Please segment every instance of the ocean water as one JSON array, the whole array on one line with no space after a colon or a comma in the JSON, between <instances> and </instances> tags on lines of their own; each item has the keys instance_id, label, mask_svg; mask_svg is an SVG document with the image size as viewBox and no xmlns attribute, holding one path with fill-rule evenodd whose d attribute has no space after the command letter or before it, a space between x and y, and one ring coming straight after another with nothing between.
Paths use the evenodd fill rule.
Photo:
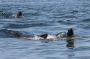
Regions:
<instances>
[{"instance_id":1,"label":"ocean water","mask_svg":"<svg viewBox=\"0 0 90 59\"><path fill-rule=\"evenodd\" d=\"M70 49L67 47L67 43L66 40L52 41L42 41L28 40L21 38L17 38L8 37L8 33L7 35L2 32L0 32L0 59L90 59L90 1L88 0L0 0L0 30L3 31L2 29L8 29L16 31L25 32L30 34L34 34L36 35L44 33L53 34L55 34L61 32L68 32L66 31L70 28L73 28L75 33L74 46L76 46L72 49ZM18 11L22 11L24 17L20 18L18 18L12 17L16 15Z\"/></svg>"}]
</instances>

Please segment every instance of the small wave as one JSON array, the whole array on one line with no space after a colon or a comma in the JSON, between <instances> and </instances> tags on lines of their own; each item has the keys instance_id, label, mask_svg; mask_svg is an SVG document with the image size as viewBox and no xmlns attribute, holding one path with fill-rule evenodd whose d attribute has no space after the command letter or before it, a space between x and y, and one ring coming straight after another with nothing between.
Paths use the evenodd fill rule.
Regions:
<instances>
[{"instance_id":1,"label":"small wave","mask_svg":"<svg viewBox=\"0 0 90 59\"><path fill-rule=\"evenodd\" d=\"M75 14L79 12L78 10L73 10L69 13Z\"/></svg>"},{"instance_id":2,"label":"small wave","mask_svg":"<svg viewBox=\"0 0 90 59\"><path fill-rule=\"evenodd\" d=\"M17 31L10 30L6 29L1 29L0 32L0 37L8 38L9 37L17 37L18 35L16 34L20 34L21 36L21 33Z\"/></svg>"},{"instance_id":3,"label":"small wave","mask_svg":"<svg viewBox=\"0 0 90 59\"><path fill-rule=\"evenodd\" d=\"M90 18L85 18L87 19L83 19L82 22L90 22Z\"/></svg>"},{"instance_id":4,"label":"small wave","mask_svg":"<svg viewBox=\"0 0 90 59\"><path fill-rule=\"evenodd\" d=\"M4 27L5 28L25 28L34 27L38 27L49 26L49 24L45 23L35 23L31 24L10 24Z\"/></svg>"},{"instance_id":5,"label":"small wave","mask_svg":"<svg viewBox=\"0 0 90 59\"><path fill-rule=\"evenodd\" d=\"M72 15L63 15L65 16L61 16L61 18L78 18L76 16Z\"/></svg>"},{"instance_id":6,"label":"small wave","mask_svg":"<svg viewBox=\"0 0 90 59\"><path fill-rule=\"evenodd\" d=\"M66 24L70 25L73 24L71 25L75 24L75 22L70 20L58 20L60 21L56 21L61 24Z\"/></svg>"},{"instance_id":7,"label":"small wave","mask_svg":"<svg viewBox=\"0 0 90 59\"><path fill-rule=\"evenodd\" d=\"M75 49L75 51L79 51L90 50L90 47L88 46L81 46L83 47L79 47Z\"/></svg>"},{"instance_id":8,"label":"small wave","mask_svg":"<svg viewBox=\"0 0 90 59\"><path fill-rule=\"evenodd\" d=\"M82 23L77 25L79 26L78 27L85 29L90 29L90 24L86 23L88 24Z\"/></svg>"}]
</instances>

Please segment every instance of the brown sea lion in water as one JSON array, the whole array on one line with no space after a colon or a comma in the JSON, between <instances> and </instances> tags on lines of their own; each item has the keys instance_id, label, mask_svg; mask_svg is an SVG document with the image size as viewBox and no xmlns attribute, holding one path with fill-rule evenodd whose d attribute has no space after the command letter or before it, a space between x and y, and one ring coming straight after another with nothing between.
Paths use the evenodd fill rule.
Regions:
<instances>
[{"instance_id":1,"label":"brown sea lion in water","mask_svg":"<svg viewBox=\"0 0 90 59\"><path fill-rule=\"evenodd\" d=\"M48 40L47 39L55 40L59 40L63 38L67 38L67 40L71 40L72 37L73 39L74 33L74 32L72 28L70 29L67 30L69 31L56 34L52 34L54 35L50 34L52 35L46 33L46 34L37 35L27 34L23 32L16 31L5 29L0 30L0 32L2 32L11 36L16 37L26 37L27 39L32 38L34 39L32 40L36 39L35 40L39 39L37 40L41 40L38 38L44 39Z\"/></svg>"},{"instance_id":2,"label":"brown sea lion in water","mask_svg":"<svg viewBox=\"0 0 90 59\"><path fill-rule=\"evenodd\" d=\"M17 18L21 18L23 15L24 14L20 11L19 11L16 16Z\"/></svg>"},{"instance_id":3,"label":"brown sea lion in water","mask_svg":"<svg viewBox=\"0 0 90 59\"><path fill-rule=\"evenodd\" d=\"M66 46L71 49L75 48L74 47L74 37L73 39L74 35L74 32L72 28L70 28L69 30L68 28L67 37L67 41L66 39L67 45Z\"/></svg>"}]
</instances>

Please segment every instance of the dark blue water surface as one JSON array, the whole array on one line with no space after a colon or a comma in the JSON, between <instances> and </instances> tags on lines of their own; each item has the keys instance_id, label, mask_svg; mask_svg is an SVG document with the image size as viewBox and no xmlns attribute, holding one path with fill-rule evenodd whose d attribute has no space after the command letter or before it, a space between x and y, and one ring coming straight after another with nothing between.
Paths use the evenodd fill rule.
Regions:
<instances>
[{"instance_id":1,"label":"dark blue water surface","mask_svg":"<svg viewBox=\"0 0 90 59\"><path fill-rule=\"evenodd\" d=\"M0 0L0 35L0 59L90 59L90 0ZM9 29L11 30L24 32L34 34L38 34L45 33L54 34L56 33L65 31L66 32L69 28L73 28L75 32L75 36L78 38L75 38L75 43L74 41L75 48L73 49L68 49L66 46L66 42L65 40L53 41L45 42L47 41L42 41L26 40L22 38L12 38L2 32L3 30L1 29ZM24 17L22 18L15 18L14 16L16 15L18 11L22 11Z\"/></svg>"}]
</instances>

